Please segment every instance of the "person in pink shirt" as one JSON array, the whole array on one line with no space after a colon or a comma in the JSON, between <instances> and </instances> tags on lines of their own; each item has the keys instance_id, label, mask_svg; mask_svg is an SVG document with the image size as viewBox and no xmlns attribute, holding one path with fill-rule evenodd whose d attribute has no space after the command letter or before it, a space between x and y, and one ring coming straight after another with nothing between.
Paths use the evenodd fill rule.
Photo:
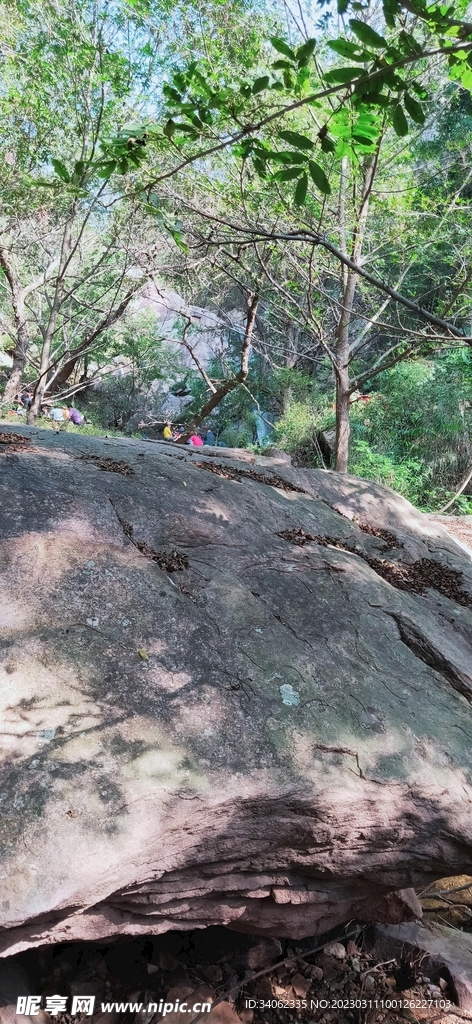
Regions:
<instances>
[{"instance_id":1,"label":"person in pink shirt","mask_svg":"<svg viewBox=\"0 0 472 1024\"><path fill-rule=\"evenodd\" d=\"M203 441L201 437L197 434L193 434L189 439L188 444L195 446L203 446Z\"/></svg>"}]
</instances>

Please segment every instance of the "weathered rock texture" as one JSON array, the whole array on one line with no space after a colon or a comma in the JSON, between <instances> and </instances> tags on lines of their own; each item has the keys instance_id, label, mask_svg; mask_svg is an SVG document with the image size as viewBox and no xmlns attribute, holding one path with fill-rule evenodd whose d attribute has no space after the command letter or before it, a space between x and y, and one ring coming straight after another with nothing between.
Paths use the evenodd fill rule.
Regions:
<instances>
[{"instance_id":1,"label":"weathered rock texture","mask_svg":"<svg viewBox=\"0 0 472 1024\"><path fill-rule=\"evenodd\" d=\"M449 975L452 991L459 1007L468 1012L472 1011L472 936L457 929L431 922L425 926L417 922L404 924L376 926L372 938L377 953L384 952L386 956L401 955L404 960L421 964L422 971L432 976Z\"/></svg>"},{"instance_id":2,"label":"weathered rock texture","mask_svg":"<svg viewBox=\"0 0 472 1024\"><path fill-rule=\"evenodd\" d=\"M461 547L394 493L358 479L317 471L295 471L285 464L219 450L192 450L163 443L106 440L23 429L31 443L0 446L2 502L2 721L0 952L4 955L31 945L222 924L251 933L305 936L352 918L394 922L415 918L421 909L410 887L471 869L472 726L471 717L472 561Z\"/></svg>"}]
</instances>

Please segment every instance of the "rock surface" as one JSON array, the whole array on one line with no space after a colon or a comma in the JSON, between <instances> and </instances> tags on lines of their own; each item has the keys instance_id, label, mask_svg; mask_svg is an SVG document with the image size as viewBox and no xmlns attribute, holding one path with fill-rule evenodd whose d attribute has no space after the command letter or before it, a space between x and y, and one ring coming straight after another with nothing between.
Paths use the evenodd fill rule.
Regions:
<instances>
[{"instance_id":1,"label":"rock surface","mask_svg":"<svg viewBox=\"0 0 472 1024\"><path fill-rule=\"evenodd\" d=\"M19 440L9 445L0 434L1 524L2 740L0 955L47 943L151 933L221 924L253 934L300 937L322 932L346 920L397 922L414 919L422 911L410 887L469 870L472 847L472 727L471 722L472 560L446 533L393 492L361 480L318 471L304 471L231 450L201 450L161 443L106 439L16 428Z\"/></svg>"},{"instance_id":2,"label":"rock surface","mask_svg":"<svg viewBox=\"0 0 472 1024\"><path fill-rule=\"evenodd\" d=\"M379 952L386 948L392 956L392 942L394 951L401 951L404 957L408 951L422 953L421 964L423 972L437 976L446 974L450 977L451 987L459 1007L466 1012L472 1011L472 934L432 922L426 926L415 922L396 925L384 925L376 927L374 937L375 948Z\"/></svg>"}]
</instances>

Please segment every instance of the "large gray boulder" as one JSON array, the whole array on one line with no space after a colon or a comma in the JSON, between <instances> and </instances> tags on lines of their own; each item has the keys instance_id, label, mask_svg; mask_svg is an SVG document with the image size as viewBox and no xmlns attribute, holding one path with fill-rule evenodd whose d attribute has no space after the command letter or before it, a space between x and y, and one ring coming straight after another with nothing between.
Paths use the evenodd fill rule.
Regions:
<instances>
[{"instance_id":1,"label":"large gray boulder","mask_svg":"<svg viewBox=\"0 0 472 1024\"><path fill-rule=\"evenodd\" d=\"M351 919L391 922L415 919L421 912L411 887L471 869L472 727L471 718L472 560L445 532L393 492L367 482L326 472L294 470L285 463L224 450L200 450L163 443L103 439L15 428L29 443L0 444L1 544L2 716L0 953L4 955L38 944L224 924L251 933L306 936Z\"/></svg>"}]
</instances>

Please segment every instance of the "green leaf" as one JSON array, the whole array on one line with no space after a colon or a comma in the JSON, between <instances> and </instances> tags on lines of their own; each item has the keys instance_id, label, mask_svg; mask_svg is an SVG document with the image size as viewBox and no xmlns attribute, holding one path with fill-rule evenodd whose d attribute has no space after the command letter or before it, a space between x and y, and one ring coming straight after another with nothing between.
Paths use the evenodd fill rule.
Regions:
<instances>
[{"instance_id":1,"label":"green leaf","mask_svg":"<svg viewBox=\"0 0 472 1024\"><path fill-rule=\"evenodd\" d=\"M147 126L140 123L128 125L120 132L120 136L125 137L138 139L142 139L146 135L148 130Z\"/></svg>"},{"instance_id":2,"label":"green leaf","mask_svg":"<svg viewBox=\"0 0 472 1024\"><path fill-rule=\"evenodd\" d=\"M383 49L387 47L387 43L384 37L380 36L377 32L364 22L357 19L350 19L349 24L352 31L362 43L370 47Z\"/></svg>"},{"instance_id":3,"label":"green leaf","mask_svg":"<svg viewBox=\"0 0 472 1024\"><path fill-rule=\"evenodd\" d=\"M169 139L171 139L176 129L176 125L173 119L169 119L166 123L163 130L163 134Z\"/></svg>"},{"instance_id":4,"label":"green leaf","mask_svg":"<svg viewBox=\"0 0 472 1024\"><path fill-rule=\"evenodd\" d=\"M353 133L352 137L354 142L361 145L365 146L374 147L375 145L375 141L365 136L358 134Z\"/></svg>"},{"instance_id":5,"label":"green leaf","mask_svg":"<svg viewBox=\"0 0 472 1024\"><path fill-rule=\"evenodd\" d=\"M294 197L295 204L298 206L302 206L304 203L306 198L308 185L308 177L306 173L303 173L298 182L295 190Z\"/></svg>"},{"instance_id":6,"label":"green leaf","mask_svg":"<svg viewBox=\"0 0 472 1024\"><path fill-rule=\"evenodd\" d=\"M362 70L358 68L348 67L346 68L340 68L331 70L323 76L325 81L329 84L347 84L351 82L362 74Z\"/></svg>"},{"instance_id":7,"label":"green leaf","mask_svg":"<svg viewBox=\"0 0 472 1024\"><path fill-rule=\"evenodd\" d=\"M296 82L297 88L303 91L309 82L310 74L309 69L305 66L300 68L297 74Z\"/></svg>"},{"instance_id":8,"label":"green leaf","mask_svg":"<svg viewBox=\"0 0 472 1024\"><path fill-rule=\"evenodd\" d=\"M421 100L428 100L428 94L424 87L416 83L412 83L411 88Z\"/></svg>"},{"instance_id":9,"label":"green leaf","mask_svg":"<svg viewBox=\"0 0 472 1024\"><path fill-rule=\"evenodd\" d=\"M290 165L298 163L298 164L303 163L307 160L307 154L293 151L270 151L265 154L266 158L278 163L286 164Z\"/></svg>"},{"instance_id":10,"label":"green leaf","mask_svg":"<svg viewBox=\"0 0 472 1024\"><path fill-rule=\"evenodd\" d=\"M127 160L136 167L140 165L142 158L142 154L138 151L132 150L127 156Z\"/></svg>"},{"instance_id":11,"label":"green leaf","mask_svg":"<svg viewBox=\"0 0 472 1024\"><path fill-rule=\"evenodd\" d=\"M175 85L180 92L180 93L184 93L187 88L187 81L186 76L182 73L178 72L173 75L173 80ZM195 71L196 69L196 64L192 70Z\"/></svg>"},{"instance_id":12,"label":"green leaf","mask_svg":"<svg viewBox=\"0 0 472 1024\"><path fill-rule=\"evenodd\" d=\"M276 179L281 182L293 180L300 176L300 167L296 167L278 171L275 175Z\"/></svg>"},{"instance_id":13,"label":"green leaf","mask_svg":"<svg viewBox=\"0 0 472 1024\"><path fill-rule=\"evenodd\" d=\"M254 144L254 140L244 140L243 142L239 143L232 147L232 151L236 157L240 157L244 160L248 159L252 154Z\"/></svg>"},{"instance_id":14,"label":"green leaf","mask_svg":"<svg viewBox=\"0 0 472 1024\"><path fill-rule=\"evenodd\" d=\"M187 244L186 244L180 231L170 225L167 225L169 232L177 246L186 254L187 254L189 250Z\"/></svg>"},{"instance_id":15,"label":"green leaf","mask_svg":"<svg viewBox=\"0 0 472 1024\"><path fill-rule=\"evenodd\" d=\"M283 78L286 89L292 89L295 85L293 76L291 72L285 70L283 73Z\"/></svg>"},{"instance_id":16,"label":"green leaf","mask_svg":"<svg viewBox=\"0 0 472 1024\"><path fill-rule=\"evenodd\" d=\"M472 70L468 69L460 75L462 87L472 92Z\"/></svg>"},{"instance_id":17,"label":"green leaf","mask_svg":"<svg viewBox=\"0 0 472 1024\"><path fill-rule=\"evenodd\" d=\"M357 132L358 134L368 138L371 141L376 141L379 135L379 128L376 116L374 116L364 113L359 116L353 127L353 132Z\"/></svg>"},{"instance_id":18,"label":"green leaf","mask_svg":"<svg viewBox=\"0 0 472 1024\"><path fill-rule=\"evenodd\" d=\"M211 112L208 108L204 107L198 107L198 113L200 118L203 123L208 125L212 123L213 118Z\"/></svg>"},{"instance_id":19,"label":"green leaf","mask_svg":"<svg viewBox=\"0 0 472 1024\"><path fill-rule=\"evenodd\" d=\"M293 146L301 149L310 150L314 148L314 144L311 140L304 136L299 134L299 133L287 130L283 130L278 133L279 138L287 142Z\"/></svg>"},{"instance_id":20,"label":"green leaf","mask_svg":"<svg viewBox=\"0 0 472 1024\"><path fill-rule=\"evenodd\" d=\"M327 45L334 51L340 55L349 59L357 59L357 55L359 54L359 45L342 38L339 39L328 41Z\"/></svg>"},{"instance_id":21,"label":"green leaf","mask_svg":"<svg viewBox=\"0 0 472 1024\"><path fill-rule=\"evenodd\" d=\"M73 184L78 184L84 173L85 167L86 166L85 161L78 160L74 165L74 169L72 177Z\"/></svg>"},{"instance_id":22,"label":"green leaf","mask_svg":"<svg viewBox=\"0 0 472 1024\"><path fill-rule=\"evenodd\" d=\"M164 83L162 89L163 93L167 99L172 101L175 103L180 105L182 102L182 97L179 92L167 83Z\"/></svg>"},{"instance_id":23,"label":"green leaf","mask_svg":"<svg viewBox=\"0 0 472 1024\"><path fill-rule=\"evenodd\" d=\"M349 0L337 0L337 11L339 15L341 15L345 14L348 9L349 5Z\"/></svg>"},{"instance_id":24,"label":"green leaf","mask_svg":"<svg viewBox=\"0 0 472 1024\"><path fill-rule=\"evenodd\" d=\"M425 123L425 114L421 104L410 95L407 92L404 97L404 104L406 109L412 120L421 125Z\"/></svg>"},{"instance_id":25,"label":"green leaf","mask_svg":"<svg viewBox=\"0 0 472 1024\"><path fill-rule=\"evenodd\" d=\"M264 75L256 79L252 87L252 94L256 95L261 92L268 88L270 79L268 75Z\"/></svg>"},{"instance_id":26,"label":"green leaf","mask_svg":"<svg viewBox=\"0 0 472 1024\"><path fill-rule=\"evenodd\" d=\"M347 140L341 139L337 144L335 151L335 155L339 160L346 156L352 159L355 154L352 146Z\"/></svg>"},{"instance_id":27,"label":"green leaf","mask_svg":"<svg viewBox=\"0 0 472 1024\"><path fill-rule=\"evenodd\" d=\"M197 133L195 130L195 128L188 124L180 122L175 122L175 131L180 131L191 135L196 138Z\"/></svg>"},{"instance_id":28,"label":"green leaf","mask_svg":"<svg viewBox=\"0 0 472 1024\"><path fill-rule=\"evenodd\" d=\"M266 166L264 162L258 157L253 157L253 165L256 172L260 177L265 178L267 175Z\"/></svg>"},{"instance_id":29,"label":"green leaf","mask_svg":"<svg viewBox=\"0 0 472 1024\"><path fill-rule=\"evenodd\" d=\"M323 194L328 195L331 193L331 188L328 180L321 166L315 162L310 160L309 163L309 171L312 179L316 186Z\"/></svg>"},{"instance_id":30,"label":"green leaf","mask_svg":"<svg viewBox=\"0 0 472 1024\"><path fill-rule=\"evenodd\" d=\"M321 148L323 152L328 153L333 153L336 147L334 141L326 134L321 141Z\"/></svg>"},{"instance_id":31,"label":"green leaf","mask_svg":"<svg viewBox=\"0 0 472 1024\"><path fill-rule=\"evenodd\" d=\"M61 160L56 158L52 158L51 162L55 172L60 179L66 183L70 183L70 176L68 171L64 164Z\"/></svg>"},{"instance_id":32,"label":"green leaf","mask_svg":"<svg viewBox=\"0 0 472 1024\"><path fill-rule=\"evenodd\" d=\"M272 68L276 70L292 70L293 65L286 60L280 59L272 63Z\"/></svg>"},{"instance_id":33,"label":"green leaf","mask_svg":"<svg viewBox=\"0 0 472 1024\"><path fill-rule=\"evenodd\" d=\"M374 92L370 93L366 91L364 94L364 92L360 93L358 97L353 97L353 105L355 100L357 100L357 106L366 105L378 106L384 108L390 106L390 101L388 97Z\"/></svg>"},{"instance_id":34,"label":"green leaf","mask_svg":"<svg viewBox=\"0 0 472 1024\"><path fill-rule=\"evenodd\" d=\"M294 52L283 39L278 38L280 37L271 36L270 41L274 49L278 52L290 58L293 63L297 63L297 59Z\"/></svg>"},{"instance_id":35,"label":"green leaf","mask_svg":"<svg viewBox=\"0 0 472 1024\"><path fill-rule=\"evenodd\" d=\"M402 46L404 52L419 55L422 53L422 47L420 44L412 34L402 30L400 33L398 41Z\"/></svg>"},{"instance_id":36,"label":"green leaf","mask_svg":"<svg viewBox=\"0 0 472 1024\"><path fill-rule=\"evenodd\" d=\"M316 48L316 39L311 38L298 48L295 55L299 67L304 66L313 54Z\"/></svg>"},{"instance_id":37,"label":"green leaf","mask_svg":"<svg viewBox=\"0 0 472 1024\"><path fill-rule=\"evenodd\" d=\"M384 0L383 5L383 12L386 24L389 28L395 28L395 19L400 11L400 5L399 0Z\"/></svg>"},{"instance_id":38,"label":"green leaf","mask_svg":"<svg viewBox=\"0 0 472 1024\"><path fill-rule=\"evenodd\" d=\"M100 164L97 170L97 176L102 179L109 179L116 169L117 164L115 160L109 161Z\"/></svg>"},{"instance_id":39,"label":"green leaf","mask_svg":"<svg viewBox=\"0 0 472 1024\"><path fill-rule=\"evenodd\" d=\"M396 134L400 137L405 137L408 133L408 125L402 106L398 103L394 109L392 115L392 124Z\"/></svg>"}]
</instances>

